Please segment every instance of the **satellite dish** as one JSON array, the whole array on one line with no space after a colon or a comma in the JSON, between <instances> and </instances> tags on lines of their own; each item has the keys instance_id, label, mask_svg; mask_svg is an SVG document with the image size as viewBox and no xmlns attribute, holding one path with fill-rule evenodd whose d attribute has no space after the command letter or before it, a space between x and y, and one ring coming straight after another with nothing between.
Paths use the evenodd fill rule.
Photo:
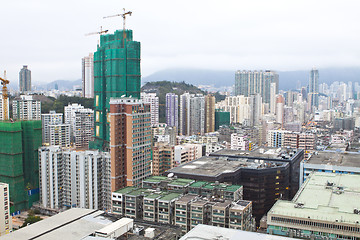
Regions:
<instances>
[{"instance_id":1,"label":"satellite dish","mask_svg":"<svg viewBox=\"0 0 360 240\"><path fill-rule=\"evenodd\" d=\"M121 98L125 97L125 95L122 95Z\"/></svg>"},{"instance_id":2,"label":"satellite dish","mask_svg":"<svg viewBox=\"0 0 360 240\"><path fill-rule=\"evenodd\" d=\"M174 175L174 173L170 173L166 176L169 178L172 178Z\"/></svg>"}]
</instances>

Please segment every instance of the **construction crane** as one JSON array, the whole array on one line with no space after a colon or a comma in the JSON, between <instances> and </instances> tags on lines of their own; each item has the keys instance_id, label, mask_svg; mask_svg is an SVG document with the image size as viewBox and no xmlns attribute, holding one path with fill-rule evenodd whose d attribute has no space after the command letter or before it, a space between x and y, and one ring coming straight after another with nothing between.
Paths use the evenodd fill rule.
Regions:
<instances>
[{"instance_id":1,"label":"construction crane","mask_svg":"<svg viewBox=\"0 0 360 240\"><path fill-rule=\"evenodd\" d=\"M114 15L103 17L104 19L107 18L116 17L121 16L123 19L123 46L125 41L126 37L125 26L126 19L126 15L127 15L131 16L132 12L130 11L126 12L124 7L123 9L124 13L122 13Z\"/></svg>"},{"instance_id":2,"label":"construction crane","mask_svg":"<svg viewBox=\"0 0 360 240\"><path fill-rule=\"evenodd\" d=\"M94 32L86 34L84 35L87 36L98 34L102 35L103 34L108 32L110 30L102 30L102 26L101 25L100 30L99 32Z\"/></svg>"},{"instance_id":3,"label":"construction crane","mask_svg":"<svg viewBox=\"0 0 360 240\"><path fill-rule=\"evenodd\" d=\"M2 120L8 120L8 106L7 102L8 96L7 88L7 84L9 84L9 80L6 80L6 71L4 71L4 78L1 78L0 76L1 84L3 85L2 90L3 101L4 105L3 104L4 119Z\"/></svg>"}]
</instances>

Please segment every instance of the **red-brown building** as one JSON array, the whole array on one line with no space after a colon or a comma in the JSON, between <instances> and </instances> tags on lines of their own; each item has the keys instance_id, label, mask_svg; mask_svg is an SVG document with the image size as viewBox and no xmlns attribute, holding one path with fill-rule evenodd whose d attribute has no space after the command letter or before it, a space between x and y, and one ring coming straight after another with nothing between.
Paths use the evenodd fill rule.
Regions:
<instances>
[{"instance_id":1,"label":"red-brown building","mask_svg":"<svg viewBox=\"0 0 360 240\"><path fill-rule=\"evenodd\" d=\"M151 164L152 160L151 155L151 127L150 104L143 104L141 100L132 98L123 98L119 99L110 99L110 143L111 165L111 184L112 192L127 186L133 186L140 187L143 179L151 175Z\"/></svg>"}]
</instances>

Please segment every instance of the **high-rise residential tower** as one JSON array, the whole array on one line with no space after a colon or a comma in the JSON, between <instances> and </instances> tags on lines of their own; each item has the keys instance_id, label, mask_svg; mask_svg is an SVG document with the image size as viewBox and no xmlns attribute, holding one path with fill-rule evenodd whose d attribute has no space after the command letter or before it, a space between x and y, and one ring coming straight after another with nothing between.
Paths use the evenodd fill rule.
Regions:
<instances>
[{"instance_id":1,"label":"high-rise residential tower","mask_svg":"<svg viewBox=\"0 0 360 240\"><path fill-rule=\"evenodd\" d=\"M10 215L10 205L9 188L9 184L0 182L0 236L10 233L12 230L12 219Z\"/></svg>"},{"instance_id":2,"label":"high-rise residential tower","mask_svg":"<svg viewBox=\"0 0 360 240\"><path fill-rule=\"evenodd\" d=\"M19 75L19 86L20 92L26 92L31 91L31 71L29 70L27 65L24 65L22 69L20 70Z\"/></svg>"},{"instance_id":3,"label":"high-rise residential tower","mask_svg":"<svg viewBox=\"0 0 360 240\"><path fill-rule=\"evenodd\" d=\"M4 99L2 95L0 95L0 120L10 119L9 118L9 111L7 111L7 116L5 116L5 112L4 109L5 105L7 105L7 109L9 109L9 98Z\"/></svg>"},{"instance_id":4,"label":"high-rise residential tower","mask_svg":"<svg viewBox=\"0 0 360 240\"><path fill-rule=\"evenodd\" d=\"M254 94L260 94L264 103L270 103L270 83L276 83L276 94L278 93L279 83L279 75L274 71L267 70L265 71L242 71L238 70L235 74L235 87L234 91L235 95L243 95L247 97Z\"/></svg>"},{"instance_id":5,"label":"high-rise residential tower","mask_svg":"<svg viewBox=\"0 0 360 240\"><path fill-rule=\"evenodd\" d=\"M215 96L210 95L206 95L208 96L205 96L205 132L207 133L216 131L215 130Z\"/></svg>"},{"instance_id":6,"label":"high-rise residential tower","mask_svg":"<svg viewBox=\"0 0 360 240\"><path fill-rule=\"evenodd\" d=\"M313 68L310 72L309 83L309 89L308 94L311 107L312 106L318 107L319 105L319 73L317 69Z\"/></svg>"},{"instance_id":7,"label":"high-rise residential tower","mask_svg":"<svg viewBox=\"0 0 360 240\"><path fill-rule=\"evenodd\" d=\"M94 96L95 118L95 137L92 148L108 150L109 148L109 138L110 134L109 127L110 122L109 118L110 108L110 98L130 97L138 99L140 98L140 83L141 79L140 66L140 42L133 41L133 34L132 30L125 30L125 32L117 30L114 34L100 35L100 44L94 54Z\"/></svg>"},{"instance_id":8,"label":"high-rise residential tower","mask_svg":"<svg viewBox=\"0 0 360 240\"><path fill-rule=\"evenodd\" d=\"M156 93L146 93L142 92L141 95L141 101L142 99L143 103L147 103L150 104L151 118L151 125L153 126L157 126L159 123L159 97L156 96Z\"/></svg>"},{"instance_id":9,"label":"high-rise residential tower","mask_svg":"<svg viewBox=\"0 0 360 240\"><path fill-rule=\"evenodd\" d=\"M114 98L110 100L110 144L111 166L111 189L114 191L127 186L141 186L142 180L151 175L151 164L152 160L151 153L151 123L150 104L144 104L141 100L134 98Z\"/></svg>"},{"instance_id":10,"label":"high-rise residential tower","mask_svg":"<svg viewBox=\"0 0 360 240\"><path fill-rule=\"evenodd\" d=\"M174 93L167 93L166 96L166 123L169 127L170 126L178 128L178 96Z\"/></svg>"},{"instance_id":11,"label":"high-rise residential tower","mask_svg":"<svg viewBox=\"0 0 360 240\"><path fill-rule=\"evenodd\" d=\"M62 124L63 122L63 114L61 113L57 113L54 111L50 111L50 113L46 114L41 114L42 122L42 130L43 128L42 135L42 142L48 144L50 143L50 134L49 125L53 125Z\"/></svg>"},{"instance_id":12,"label":"high-rise residential tower","mask_svg":"<svg viewBox=\"0 0 360 240\"><path fill-rule=\"evenodd\" d=\"M22 95L18 98L14 99L12 103L13 113L13 119L20 120L41 120L41 101L33 99L34 98L30 95Z\"/></svg>"},{"instance_id":13,"label":"high-rise residential tower","mask_svg":"<svg viewBox=\"0 0 360 240\"><path fill-rule=\"evenodd\" d=\"M94 98L94 54L90 52L89 56L82 58L82 85L83 97L88 98Z\"/></svg>"},{"instance_id":14,"label":"high-rise residential tower","mask_svg":"<svg viewBox=\"0 0 360 240\"><path fill-rule=\"evenodd\" d=\"M181 135L203 135L205 132L205 97L201 94L193 94L185 93L180 96L180 126L179 131Z\"/></svg>"}]
</instances>

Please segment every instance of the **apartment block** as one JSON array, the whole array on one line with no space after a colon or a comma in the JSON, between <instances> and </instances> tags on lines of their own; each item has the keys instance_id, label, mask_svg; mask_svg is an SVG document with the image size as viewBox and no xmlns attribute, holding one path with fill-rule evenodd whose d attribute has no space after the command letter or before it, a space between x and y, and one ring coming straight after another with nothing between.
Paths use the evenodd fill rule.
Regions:
<instances>
[{"instance_id":1,"label":"apartment block","mask_svg":"<svg viewBox=\"0 0 360 240\"><path fill-rule=\"evenodd\" d=\"M5 183L0 183L0 236L4 235L11 232L12 230L12 218L10 215L10 201L9 188L9 184Z\"/></svg>"},{"instance_id":2,"label":"apartment block","mask_svg":"<svg viewBox=\"0 0 360 240\"><path fill-rule=\"evenodd\" d=\"M20 120L41 120L41 102L38 100L34 100L32 96L30 95L22 95L18 98L15 98L12 103L13 115L13 119Z\"/></svg>"},{"instance_id":3,"label":"apartment block","mask_svg":"<svg viewBox=\"0 0 360 240\"><path fill-rule=\"evenodd\" d=\"M93 141L94 121L94 111L91 109L80 109L76 111L75 112L74 127L73 131L74 139L74 144L77 149L88 149L89 147L89 141Z\"/></svg>"},{"instance_id":4,"label":"apartment block","mask_svg":"<svg viewBox=\"0 0 360 240\"><path fill-rule=\"evenodd\" d=\"M42 132L42 140L43 144L49 144L50 142L50 134L49 125L55 125L62 124L63 122L63 114L61 113L57 113L54 111L50 111L50 113L46 114L41 114L42 123L42 127L43 131Z\"/></svg>"},{"instance_id":5,"label":"apartment block","mask_svg":"<svg viewBox=\"0 0 360 240\"><path fill-rule=\"evenodd\" d=\"M150 104L151 122L151 126L157 126L159 123L159 97L156 96L156 93L147 93L142 92L140 93L141 97L141 101L142 99L143 103Z\"/></svg>"},{"instance_id":6,"label":"apartment block","mask_svg":"<svg viewBox=\"0 0 360 240\"><path fill-rule=\"evenodd\" d=\"M49 141L50 145L54 146L57 145L64 147L70 147L70 129L71 129L69 124L59 124L55 125L48 125L50 137Z\"/></svg>"},{"instance_id":7,"label":"apartment block","mask_svg":"<svg viewBox=\"0 0 360 240\"><path fill-rule=\"evenodd\" d=\"M0 120L10 119L9 118L9 98L6 99L6 102L2 95L0 95ZM5 106L7 109L7 113L5 116Z\"/></svg>"},{"instance_id":8,"label":"apartment block","mask_svg":"<svg viewBox=\"0 0 360 240\"><path fill-rule=\"evenodd\" d=\"M236 150L249 150L249 140L244 136L237 133L232 133L231 136L231 149Z\"/></svg>"},{"instance_id":9,"label":"apartment block","mask_svg":"<svg viewBox=\"0 0 360 240\"><path fill-rule=\"evenodd\" d=\"M210 95L206 95L205 98L205 133L214 132L215 130L215 96Z\"/></svg>"},{"instance_id":10,"label":"apartment block","mask_svg":"<svg viewBox=\"0 0 360 240\"><path fill-rule=\"evenodd\" d=\"M110 99L110 141L112 192L126 186L141 186L142 180L151 175L151 166L152 162L151 153L151 121L150 104L144 104L141 100L132 98L123 98L119 99Z\"/></svg>"},{"instance_id":11,"label":"apartment block","mask_svg":"<svg viewBox=\"0 0 360 240\"><path fill-rule=\"evenodd\" d=\"M155 142L153 148L152 172L152 174L157 176L162 174L175 166L175 148L174 146L167 143L161 142Z\"/></svg>"},{"instance_id":12,"label":"apartment block","mask_svg":"<svg viewBox=\"0 0 360 240\"><path fill-rule=\"evenodd\" d=\"M96 150L78 151L67 149L63 149L59 146L39 147L39 169L40 177L39 181L40 187L40 202L42 207L53 209L60 209L76 207L94 209L101 209L106 210L110 209L111 203L110 180L110 157L109 153L103 152Z\"/></svg>"}]
</instances>

